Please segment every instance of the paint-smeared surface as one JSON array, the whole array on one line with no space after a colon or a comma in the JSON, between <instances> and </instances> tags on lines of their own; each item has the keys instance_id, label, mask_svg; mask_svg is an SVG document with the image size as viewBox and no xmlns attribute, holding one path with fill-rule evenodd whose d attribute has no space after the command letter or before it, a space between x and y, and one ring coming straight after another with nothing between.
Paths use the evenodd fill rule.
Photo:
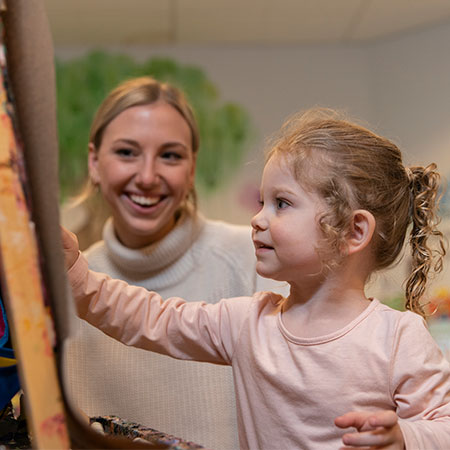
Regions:
<instances>
[{"instance_id":1,"label":"paint-smeared surface","mask_svg":"<svg viewBox=\"0 0 450 450\"><path fill-rule=\"evenodd\" d=\"M141 439L149 442L155 445L161 445L165 447L169 450L187 450L204 449L203 446L176 437L133 422L128 422L117 417L113 416L99 416L90 419L91 423L99 423L103 426L103 431L107 434L126 437L132 440Z\"/></svg>"},{"instance_id":2,"label":"paint-smeared surface","mask_svg":"<svg viewBox=\"0 0 450 450\"><path fill-rule=\"evenodd\" d=\"M67 439L67 432L64 414L58 413L42 421L40 426L43 433L51 436L56 435L60 436L61 440Z\"/></svg>"},{"instance_id":3,"label":"paint-smeared surface","mask_svg":"<svg viewBox=\"0 0 450 450\"><path fill-rule=\"evenodd\" d=\"M50 335L48 315L45 306L37 240L30 216L27 200L23 156L16 133L13 109L5 80L5 60L2 56L0 63L0 155L0 254L3 285L2 291L8 312L8 319L14 339L16 356L21 374L22 387L26 394L28 424L31 430L34 448L57 449L66 449L70 448L54 355ZM5 55L1 49L0 54Z\"/></svg>"}]
</instances>

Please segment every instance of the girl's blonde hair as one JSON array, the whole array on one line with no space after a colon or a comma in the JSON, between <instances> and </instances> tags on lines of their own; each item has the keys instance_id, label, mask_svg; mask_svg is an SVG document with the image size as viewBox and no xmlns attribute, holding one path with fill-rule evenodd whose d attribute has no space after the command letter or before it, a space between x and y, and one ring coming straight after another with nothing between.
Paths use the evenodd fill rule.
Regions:
<instances>
[{"instance_id":1,"label":"girl's blonde hair","mask_svg":"<svg viewBox=\"0 0 450 450\"><path fill-rule=\"evenodd\" d=\"M324 236L323 245L319 249L325 268L331 268L339 264L345 254L345 244L353 211L357 209L367 210L376 218L376 225L372 248L375 264L374 270L386 269L397 260L403 247L408 228L411 224L410 241L412 256L411 272L406 281L406 308L423 315L421 300L431 271L441 272L445 251L443 235L437 228L439 221L437 215L438 191L440 177L435 165L407 167L403 165L401 152L395 144L363 127L344 119L342 115L332 110L324 109L313 109L292 118L282 127L281 132L275 139L267 155L267 160L276 155L287 157L294 175L302 185L316 192L324 199L326 206L318 221ZM437 242L430 242L430 238L436 238Z\"/></svg>"},{"instance_id":2,"label":"girl's blonde hair","mask_svg":"<svg viewBox=\"0 0 450 450\"><path fill-rule=\"evenodd\" d=\"M181 115L189 126L191 133L191 142L193 154L196 155L198 151L200 142L198 126L193 110L182 92L175 87L167 83L162 83L151 77L139 77L124 81L109 93L98 109L94 117L91 127L89 137L89 143L92 143L97 151L100 147L105 129L114 118L130 107L153 104L159 102L167 103L177 110ZM90 197L95 189L91 182L89 181L82 194L76 199L75 203L79 203ZM193 186L190 193L190 203L195 209L197 205L197 195Z\"/></svg>"}]
</instances>

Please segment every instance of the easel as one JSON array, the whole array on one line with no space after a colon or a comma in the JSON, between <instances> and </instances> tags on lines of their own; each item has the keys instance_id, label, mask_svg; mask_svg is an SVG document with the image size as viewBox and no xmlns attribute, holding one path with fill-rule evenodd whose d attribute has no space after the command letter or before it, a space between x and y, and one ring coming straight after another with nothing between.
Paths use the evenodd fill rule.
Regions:
<instances>
[{"instance_id":1,"label":"easel","mask_svg":"<svg viewBox=\"0 0 450 450\"><path fill-rule=\"evenodd\" d=\"M54 355L49 335L42 288L42 279L40 271L36 238L18 173L22 158L13 131L13 124L5 106L7 105L6 92L0 88L0 207L1 214L0 225L0 249L2 284L17 358L20 362L20 374L21 384L28 398L28 415L35 448L55 449L70 449L69 441ZM4 84L4 78L0 73L0 84Z\"/></svg>"},{"instance_id":2,"label":"easel","mask_svg":"<svg viewBox=\"0 0 450 450\"><path fill-rule=\"evenodd\" d=\"M93 431L77 412L73 410L64 393L61 366L61 353L67 336L68 298L59 226L59 217L57 163L56 100L52 42L42 0L0 0L1 20L4 30L8 76L15 99L14 103L21 144L15 135L5 91L0 89L0 268L1 284L18 365L21 384L25 394L28 423L32 436L32 448L44 449L159 448L149 443L136 443L124 438L103 436ZM54 321L55 343L50 336L52 327L49 323L46 300ZM0 85L5 81L1 76Z\"/></svg>"}]
</instances>

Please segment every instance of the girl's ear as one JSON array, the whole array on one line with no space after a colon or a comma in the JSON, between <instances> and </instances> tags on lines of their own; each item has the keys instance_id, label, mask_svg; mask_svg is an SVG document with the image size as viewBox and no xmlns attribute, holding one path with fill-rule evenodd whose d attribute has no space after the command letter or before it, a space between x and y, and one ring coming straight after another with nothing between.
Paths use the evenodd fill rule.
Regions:
<instances>
[{"instance_id":1,"label":"girl's ear","mask_svg":"<svg viewBox=\"0 0 450 450\"><path fill-rule=\"evenodd\" d=\"M95 147L95 145L91 142L88 146L89 150L88 157L88 164L89 176L91 180L91 181L94 185L98 185L100 181L100 177L98 171L98 151Z\"/></svg>"},{"instance_id":2,"label":"girl's ear","mask_svg":"<svg viewBox=\"0 0 450 450\"><path fill-rule=\"evenodd\" d=\"M372 214L366 210L360 209L353 212L350 231L347 241L348 255L361 251L369 245L372 239L376 224L376 220Z\"/></svg>"}]
</instances>

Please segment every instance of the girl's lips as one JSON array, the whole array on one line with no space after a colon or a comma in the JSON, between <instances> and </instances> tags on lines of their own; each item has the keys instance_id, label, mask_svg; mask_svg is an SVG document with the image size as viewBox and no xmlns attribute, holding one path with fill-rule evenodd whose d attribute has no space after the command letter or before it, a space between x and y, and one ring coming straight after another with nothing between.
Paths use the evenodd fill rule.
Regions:
<instances>
[{"instance_id":1,"label":"girl's lips","mask_svg":"<svg viewBox=\"0 0 450 450\"><path fill-rule=\"evenodd\" d=\"M256 253L258 253L273 250L273 247L272 247L261 242L255 240L254 243L254 245Z\"/></svg>"}]
</instances>

